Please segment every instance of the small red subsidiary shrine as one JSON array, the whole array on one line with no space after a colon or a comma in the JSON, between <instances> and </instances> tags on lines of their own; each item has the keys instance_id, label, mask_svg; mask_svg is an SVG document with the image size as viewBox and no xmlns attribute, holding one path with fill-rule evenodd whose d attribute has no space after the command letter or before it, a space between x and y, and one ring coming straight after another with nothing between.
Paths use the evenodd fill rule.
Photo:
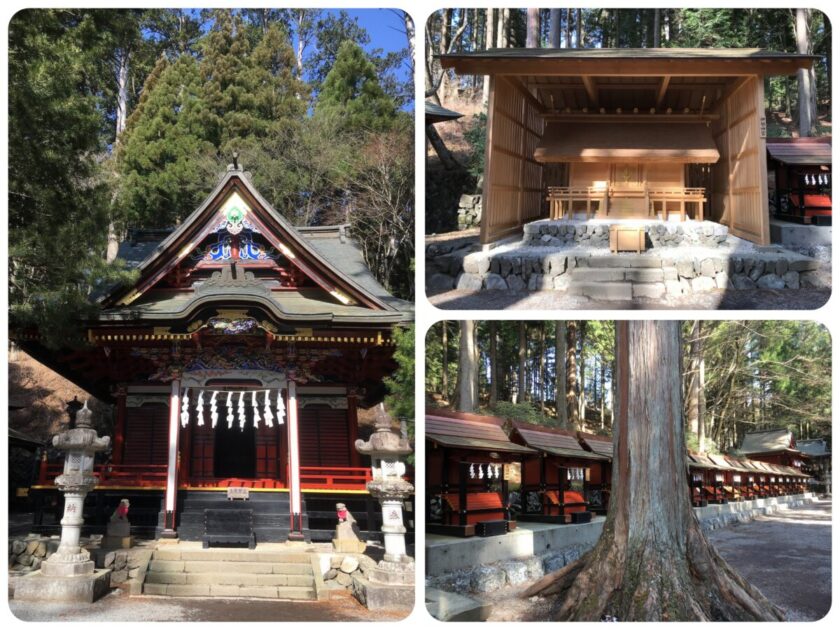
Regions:
<instances>
[{"instance_id":1,"label":"small red subsidiary shrine","mask_svg":"<svg viewBox=\"0 0 840 630\"><path fill-rule=\"evenodd\" d=\"M110 460L97 463L98 486L88 499L88 523L102 523L121 498L130 498L132 525L161 535L196 541L202 537L204 509L227 505L230 495L247 496L258 541L332 538L335 502L347 503L363 530L379 532L378 504L366 493L370 462L356 453L357 410L379 403L385 394L383 379L395 370L393 328L413 319L411 304L392 297L374 279L344 226L296 228L270 206L240 169L230 167L208 199L174 231L137 233L120 247L119 255L140 273L133 286L114 288L100 296L101 309L96 319L85 322L86 343L75 349L56 352L41 346L37 331L18 331L15 341L36 358L101 399L115 404ZM36 503L36 526L48 527L61 506L53 481L63 463L44 459L32 496Z\"/></svg>"}]
</instances>

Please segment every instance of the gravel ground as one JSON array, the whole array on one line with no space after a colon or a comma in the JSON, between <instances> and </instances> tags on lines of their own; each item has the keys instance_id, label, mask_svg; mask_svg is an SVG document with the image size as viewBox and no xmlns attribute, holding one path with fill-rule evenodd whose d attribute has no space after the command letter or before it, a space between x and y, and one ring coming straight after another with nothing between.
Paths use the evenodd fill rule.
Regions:
<instances>
[{"instance_id":1,"label":"gravel ground","mask_svg":"<svg viewBox=\"0 0 840 630\"><path fill-rule=\"evenodd\" d=\"M581 296L567 295L560 291L519 292L496 290L484 290L480 292L471 292L454 290L427 297L432 305L442 309L479 310L554 310L558 309L581 310L670 310L674 309L697 310L807 310L820 308L828 301L831 291L823 289L757 290L735 291L716 290L693 295L659 300L637 299L632 301L610 300L596 300Z\"/></svg>"},{"instance_id":2,"label":"gravel ground","mask_svg":"<svg viewBox=\"0 0 840 630\"><path fill-rule=\"evenodd\" d=\"M779 512L773 515L760 517L751 522L719 529L707 534L710 541L726 560L748 580L758 587L766 597L785 610L789 621L812 621L824 618L831 606L831 500L823 500L811 505ZM486 595L471 595L474 599L495 604L488 621L550 621L553 598L532 597L526 600L519 597L528 585L505 588Z\"/></svg>"},{"instance_id":3,"label":"gravel ground","mask_svg":"<svg viewBox=\"0 0 840 630\"><path fill-rule=\"evenodd\" d=\"M9 602L12 615L23 621L62 621L69 622L92 621L102 622L195 621L238 622L249 621L284 622L292 621L397 621L408 615L405 611L369 611L350 596L335 600L320 602L280 601L237 599L203 599L197 598L129 597L119 591L115 591L107 596L88 606L58 603Z\"/></svg>"},{"instance_id":4,"label":"gravel ground","mask_svg":"<svg viewBox=\"0 0 840 630\"><path fill-rule=\"evenodd\" d=\"M831 607L831 500L823 500L814 504L794 509L784 510L770 516L760 517L751 523L735 525L710 532L708 538L725 559L748 580L758 587L766 597L785 610L789 621L813 621L823 618Z\"/></svg>"}]
</instances>

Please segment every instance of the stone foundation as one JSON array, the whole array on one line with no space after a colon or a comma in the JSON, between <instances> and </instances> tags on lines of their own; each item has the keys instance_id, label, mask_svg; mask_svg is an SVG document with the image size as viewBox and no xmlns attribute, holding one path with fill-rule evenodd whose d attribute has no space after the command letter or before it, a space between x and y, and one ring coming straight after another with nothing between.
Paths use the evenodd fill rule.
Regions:
<instances>
[{"instance_id":1,"label":"stone foundation","mask_svg":"<svg viewBox=\"0 0 840 630\"><path fill-rule=\"evenodd\" d=\"M458 230L464 230L479 226L481 221L482 211L482 195L465 195L460 196L457 214Z\"/></svg>"},{"instance_id":2,"label":"stone foundation","mask_svg":"<svg viewBox=\"0 0 840 630\"><path fill-rule=\"evenodd\" d=\"M632 225L641 227L645 230L647 246L655 248L687 246L720 247L726 243L728 236L728 228L718 223L707 221L687 221L678 223L659 221L615 221L594 219L589 221L571 220L544 220L526 224L523 229L522 245L555 247L564 246L574 246L609 247L609 225Z\"/></svg>"}]
</instances>

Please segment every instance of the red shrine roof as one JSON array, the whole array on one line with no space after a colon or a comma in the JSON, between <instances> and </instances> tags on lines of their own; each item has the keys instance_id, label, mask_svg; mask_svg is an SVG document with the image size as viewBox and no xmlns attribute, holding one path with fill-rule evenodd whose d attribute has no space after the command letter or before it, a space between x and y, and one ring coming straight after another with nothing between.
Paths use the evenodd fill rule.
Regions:
<instances>
[{"instance_id":1,"label":"red shrine roof","mask_svg":"<svg viewBox=\"0 0 840 630\"><path fill-rule=\"evenodd\" d=\"M602 461L608 461L610 457L585 450L581 445L574 432L527 423L513 421L512 426L513 430L520 435L526 445L549 454L557 456Z\"/></svg>"}]
</instances>

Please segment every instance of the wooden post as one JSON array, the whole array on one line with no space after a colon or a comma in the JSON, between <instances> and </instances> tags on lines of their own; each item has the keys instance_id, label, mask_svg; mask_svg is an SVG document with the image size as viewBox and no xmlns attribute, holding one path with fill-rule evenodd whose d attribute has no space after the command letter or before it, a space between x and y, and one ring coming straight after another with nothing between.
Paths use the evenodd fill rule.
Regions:
<instances>
[{"instance_id":1,"label":"wooden post","mask_svg":"<svg viewBox=\"0 0 840 630\"><path fill-rule=\"evenodd\" d=\"M177 538L175 523L176 518L177 480L178 454L180 426L179 422L180 392L180 375L173 377L171 384L169 409L168 453L167 468L167 478L165 494L164 519L164 528L161 535L166 538Z\"/></svg>"},{"instance_id":2,"label":"wooden post","mask_svg":"<svg viewBox=\"0 0 840 630\"><path fill-rule=\"evenodd\" d=\"M469 465L467 462L461 461L459 464L459 477L458 481L459 497L459 526L467 526L467 470Z\"/></svg>"},{"instance_id":3,"label":"wooden post","mask_svg":"<svg viewBox=\"0 0 840 630\"><path fill-rule=\"evenodd\" d=\"M350 454L351 467L361 467L361 455L355 447L355 443L358 437L358 427L357 404L358 397L354 389L347 397L348 409L347 413L349 434Z\"/></svg>"},{"instance_id":4,"label":"wooden post","mask_svg":"<svg viewBox=\"0 0 840 630\"><path fill-rule=\"evenodd\" d=\"M115 465L121 465L124 459L124 446L125 434L126 410L127 388L123 385L119 385L117 389L116 398L116 419L114 431L114 442L112 454L112 463Z\"/></svg>"},{"instance_id":5,"label":"wooden post","mask_svg":"<svg viewBox=\"0 0 840 630\"><path fill-rule=\"evenodd\" d=\"M298 412L296 392L296 383L290 379L287 383L287 395L288 399L287 410L287 418L289 465L290 515L291 523L289 535L289 540L303 540L302 521L302 509L300 475L300 467L298 433Z\"/></svg>"}]
</instances>

